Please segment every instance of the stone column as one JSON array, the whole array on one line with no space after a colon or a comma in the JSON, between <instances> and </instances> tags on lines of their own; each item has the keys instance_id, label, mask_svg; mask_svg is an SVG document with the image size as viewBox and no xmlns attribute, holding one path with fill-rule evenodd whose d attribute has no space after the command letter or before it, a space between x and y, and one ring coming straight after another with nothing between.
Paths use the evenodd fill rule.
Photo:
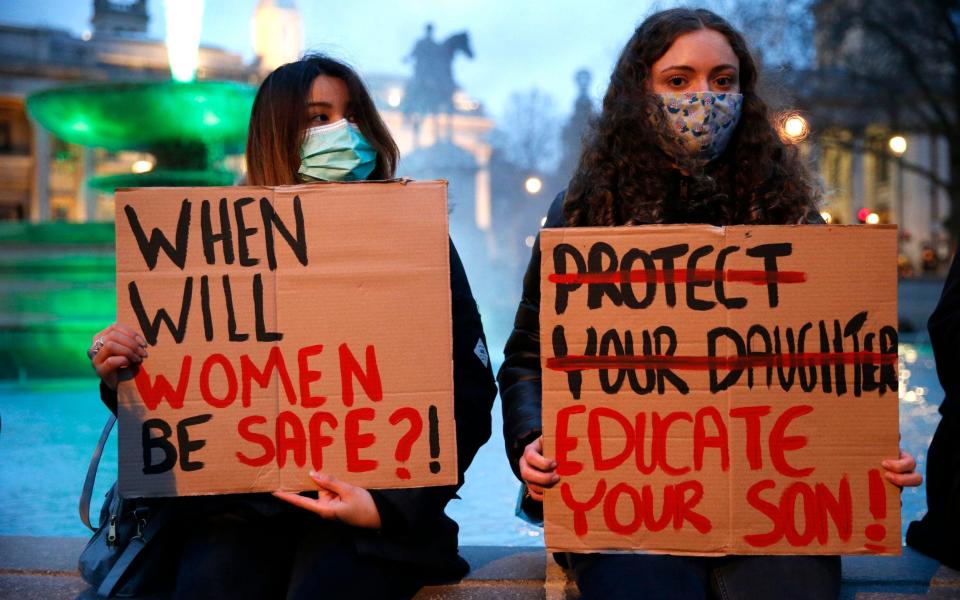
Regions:
<instances>
[{"instance_id":1,"label":"stone column","mask_svg":"<svg viewBox=\"0 0 960 600\"><path fill-rule=\"evenodd\" d=\"M491 185L490 180L489 162L492 151L489 145L478 145L473 152L477 162L477 170L475 178L475 192L476 196L475 209L475 222L478 229L485 232L490 230L492 225Z\"/></svg>"},{"instance_id":2,"label":"stone column","mask_svg":"<svg viewBox=\"0 0 960 600\"><path fill-rule=\"evenodd\" d=\"M31 120L31 124L33 131L33 138L32 151L34 162L33 177L29 217L32 222L39 222L48 221L51 215L50 204L50 186L49 182L50 170L50 160L51 142L49 133L38 123Z\"/></svg>"},{"instance_id":3,"label":"stone column","mask_svg":"<svg viewBox=\"0 0 960 600\"><path fill-rule=\"evenodd\" d=\"M97 216L97 194L87 184L94 173L94 149L86 147L80 146L79 150L77 186L77 214L81 222L88 222L95 221Z\"/></svg>"},{"instance_id":4,"label":"stone column","mask_svg":"<svg viewBox=\"0 0 960 600\"><path fill-rule=\"evenodd\" d=\"M930 222L934 231L939 231L942 223L942 218L940 214L939 199L939 187L931 178L928 184L930 218ZM935 132L928 135L927 140L929 159L927 163L931 171L935 174L939 174L940 159L939 144L939 137Z\"/></svg>"},{"instance_id":5,"label":"stone column","mask_svg":"<svg viewBox=\"0 0 960 600\"><path fill-rule=\"evenodd\" d=\"M864 183L865 174L864 163L864 143L862 132L858 131L854 131L852 141L850 180L850 193L849 214L843 215L844 223L857 224L857 213L860 208L866 206L865 200Z\"/></svg>"}]
</instances>

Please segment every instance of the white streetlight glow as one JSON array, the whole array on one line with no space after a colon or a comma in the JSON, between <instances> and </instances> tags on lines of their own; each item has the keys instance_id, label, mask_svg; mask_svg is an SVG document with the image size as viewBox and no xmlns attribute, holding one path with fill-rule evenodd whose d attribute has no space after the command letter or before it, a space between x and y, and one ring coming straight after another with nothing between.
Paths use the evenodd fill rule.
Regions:
<instances>
[{"instance_id":1,"label":"white streetlight glow","mask_svg":"<svg viewBox=\"0 0 960 600\"><path fill-rule=\"evenodd\" d=\"M802 116L794 114L788 117L783 123L783 133L790 141L797 142L803 140L806 136L808 132L808 123Z\"/></svg>"},{"instance_id":2,"label":"white streetlight glow","mask_svg":"<svg viewBox=\"0 0 960 600\"><path fill-rule=\"evenodd\" d=\"M141 159L136 161L132 163L131 168L132 173L140 174L145 173L151 171L154 167L154 163L148 160Z\"/></svg>"},{"instance_id":3,"label":"white streetlight glow","mask_svg":"<svg viewBox=\"0 0 960 600\"><path fill-rule=\"evenodd\" d=\"M902 156L906 152L907 148L907 140L903 136L897 135L890 138L888 144L890 149L894 154L898 156Z\"/></svg>"},{"instance_id":4,"label":"white streetlight glow","mask_svg":"<svg viewBox=\"0 0 960 600\"><path fill-rule=\"evenodd\" d=\"M542 188L543 184L542 180L539 177L533 176L527 178L524 185L526 190L528 194L534 195L540 192Z\"/></svg>"},{"instance_id":5,"label":"white streetlight glow","mask_svg":"<svg viewBox=\"0 0 960 600\"><path fill-rule=\"evenodd\" d=\"M872 212L867 216L866 221L867 224L874 225L878 224L880 220L879 215L876 213Z\"/></svg>"},{"instance_id":6,"label":"white streetlight glow","mask_svg":"<svg viewBox=\"0 0 960 600\"><path fill-rule=\"evenodd\" d=\"M387 102L390 107L395 108L399 107L402 101L403 97L403 90L398 87L390 88L387 94Z\"/></svg>"}]
</instances>

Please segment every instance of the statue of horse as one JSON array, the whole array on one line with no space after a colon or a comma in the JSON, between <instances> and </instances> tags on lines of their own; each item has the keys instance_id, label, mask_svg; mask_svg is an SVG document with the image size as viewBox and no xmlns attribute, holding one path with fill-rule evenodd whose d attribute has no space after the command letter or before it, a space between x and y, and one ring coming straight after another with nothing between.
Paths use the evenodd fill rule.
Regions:
<instances>
[{"instance_id":1,"label":"statue of horse","mask_svg":"<svg viewBox=\"0 0 960 600\"><path fill-rule=\"evenodd\" d=\"M469 35L465 32L461 32L448 37L440 46L440 57L439 66L441 67L437 75L437 103L435 112L448 113L453 112L453 96L458 87L453 76L452 68L453 60L458 53L462 53L467 57L472 59L474 55L470 44Z\"/></svg>"},{"instance_id":2,"label":"statue of horse","mask_svg":"<svg viewBox=\"0 0 960 600\"><path fill-rule=\"evenodd\" d=\"M458 87L453 76L452 64L457 54L463 54L469 58L474 57L467 31L454 34L441 43L432 42L432 29L428 28L427 36L417 42L409 57L415 61L414 73L407 86L402 105L404 114L413 120L415 129L419 129L419 124L424 116L445 114L449 115L454 112L453 96Z\"/></svg>"}]
</instances>

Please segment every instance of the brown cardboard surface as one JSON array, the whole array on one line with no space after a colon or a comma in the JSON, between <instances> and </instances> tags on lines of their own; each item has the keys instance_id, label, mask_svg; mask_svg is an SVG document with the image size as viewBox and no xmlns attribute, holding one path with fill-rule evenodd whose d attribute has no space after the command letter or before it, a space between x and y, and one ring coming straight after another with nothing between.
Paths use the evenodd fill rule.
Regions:
<instances>
[{"instance_id":1,"label":"brown cardboard surface","mask_svg":"<svg viewBox=\"0 0 960 600\"><path fill-rule=\"evenodd\" d=\"M457 482L453 387L446 181L406 182L307 185L271 188L145 188L119 191L116 198L118 319L147 335L149 356L134 377L119 384L120 490L127 497L316 489L307 476L314 469L370 489L449 485ZM150 252L148 239L166 241ZM167 394L155 393L166 384Z\"/></svg>"},{"instance_id":2,"label":"brown cardboard surface","mask_svg":"<svg viewBox=\"0 0 960 600\"><path fill-rule=\"evenodd\" d=\"M859 226L646 226L642 227L548 229L541 232L541 355L543 371L543 439L545 455L556 458L562 482L545 493L545 536L548 549L584 552L601 550L642 551L681 554L898 554L900 550L899 491L882 478L881 460L898 456L896 228Z\"/></svg>"}]
</instances>

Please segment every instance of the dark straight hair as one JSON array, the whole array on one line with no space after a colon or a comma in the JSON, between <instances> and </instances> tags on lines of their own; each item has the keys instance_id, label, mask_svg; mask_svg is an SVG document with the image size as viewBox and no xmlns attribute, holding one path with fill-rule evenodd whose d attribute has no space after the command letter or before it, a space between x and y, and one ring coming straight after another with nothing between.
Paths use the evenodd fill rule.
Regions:
<instances>
[{"instance_id":1,"label":"dark straight hair","mask_svg":"<svg viewBox=\"0 0 960 600\"><path fill-rule=\"evenodd\" d=\"M307 101L313 81L321 75L337 78L345 82L349 95L347 113L377 152L376 165L368 179L389 179L393 177L399 157L399 149L377 110L371 96L359 75L348 65L326 56L314 54L281 66L268 75L259 88L253 104L246 151L248 185L287 185L299 183L300 149L306 131L309 127Z\"/></svg>"}]
</instances>

